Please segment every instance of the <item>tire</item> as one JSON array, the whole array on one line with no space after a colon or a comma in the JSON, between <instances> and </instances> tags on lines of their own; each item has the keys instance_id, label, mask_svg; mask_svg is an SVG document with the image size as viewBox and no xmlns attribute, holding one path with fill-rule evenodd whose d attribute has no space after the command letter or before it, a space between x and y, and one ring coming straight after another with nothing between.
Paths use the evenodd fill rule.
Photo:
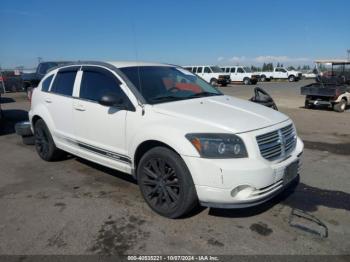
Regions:
<instances>
[{"instance_id":1,"label":"tire","mask_svg":"<svg viewBox=\"0 0 350 262\"><path fill-rule=\"evenodd\" d=\"M335 110L333 111L340 112L344 112L346 110L347 102L345 99L343 99L338 103L334 104L333 109Z\"/></svg>"},{"instance_id":2,"label":"tire","mask_svg":"<svg viewBox=\"0 0 350 262\"><path fill-rule=\"evenodd\" d=\"M210 84L213 86L217 86L218 84L217 79L214 78L210 80Z\"/></svg>"},{"instance_id":3,"label":"tire","mask_svg":"<svg viewBox=\"0 0 350 262\"><path fill-rule=\"evenodd\" d=\"M296 80L295 76L294 75L290 75L288 78L288 81L291 82L295 82Z\"/></svg>"},{"instance_id":4,"label":"tire","mask_svg":"<svg viewBox=\"0 0 350 262\"><path fill-rule=\"evenodd\" d=\"M244 78L243 80L243 84L246 85L250 85L251 83L250 79L248 78Z\"/></svg>"},{"instance_id":5,"label":"tire","mask_svg":"<svg viewBox=\"0 0 350 262\"><path fill-rule=\"evenodd\" d=\"M311 109L314 108L314 104L309 103L309 100L306 99L305 101L305 105L303 106L307 109Z\"/></svg>"},{"instance_id":6,"label":"tire","mask_svg":"<svg viewBox=\"0 0 350 262\"><path fill-rule=\"evenodd\" d=\"M38 154L43 160L48 161L53 161L61 159L65 154L64 152L57 148L50 133L50 132L45 123L42 119L38 119L40 120L37 120L34 127L35 147Z\"/></svg>"},{"instance_id":7,"label":"tire","mask_svg":"<svg viewBox=\"0 0 350 262\"><path fill-rule=\"evenodd\" d=\"M266 80L266 76L265 75L261 75L260 80L261 82L265 82Z\"/></svg>"},{"instance_id":8,"label":"tire","mask_svg":"<svg viewBox=\"0 0 350 262\"><path fill-rule=\"evenodd\" d=\"M23 144L28 145L35 145L35 137L33 136L22 136L22 140Z\"/></svg>"},{"instance_id":9,"label":"tire","mask_svg":"<svg viewBox=\"0 0 350 262\"><path fill-rule=\"evenodd\" d=\"M137 177L139 186L142 194L147 204L157 213L165 217L172 218L178 218L183 216L188 213L198 205L198 200L194 184L190 173L186 165L180 156L173 151L165 147L155 147L144 154L141 159L137 168Z\"/></svg>"}]
</instances>

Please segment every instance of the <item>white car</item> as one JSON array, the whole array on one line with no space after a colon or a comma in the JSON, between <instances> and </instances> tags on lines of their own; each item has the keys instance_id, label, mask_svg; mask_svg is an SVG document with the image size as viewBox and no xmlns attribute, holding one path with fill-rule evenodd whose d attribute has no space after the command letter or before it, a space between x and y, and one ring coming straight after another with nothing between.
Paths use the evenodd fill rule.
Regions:
<instances>
[{"instance_id":1,"label":"white car","mask_svg":"<svg viewBox=\"0 0 350 262\"><path fill-rule=\"evenodd\" d=\"M256 205L268 200L299 179L300 158L303 151L303 143L297 136L295 126L289 117L279 112L257 104L222 94L220 91L181 67L163 64L134 62L80 62L53 70L47 74L33 91L29 115L30 127L34 133L36 151L43 160L50 161L58 159L66 152L132 175L136 178L143 196L150 207L156 212L166 217L175 218L186 214L199 203L205 206L225 208L240 208Z\"/></svg>"},{"instance_id":2,"label":"white car","mask_svg":"<svg viewBox=\"0 0 350 262\"><path fill-rule=\"evenodd\" d=\"M226 85L230 84L231 80L230 79L230 74L226 73L224 73L220 67L211 65L207 65L205 66L185 66L184 68L190 71L204 79L204 80L212 85L216 86L217 85L226 86Z\"/></svg>"},{"instance_id":3,"label":"white car","mask_svg":"<svg viewBox=\"0 0 350 262\"><path fill-rule=\"evenodd\" d=\"M257 83L260 76L260 75L261 74L252 72L250 68L249 67L237 66L225 66L220 68L226 73L229 73L230 75L231 82L237 82L242 83L246 85L255 84Z\"/></svg>"},{"instance_id":4,"label":"white car","mask_svg":"<svg viewBox=\"0 0 350 262\"><path fill-rule=\"evenodd\" d=\"M300 80L302 76L302 73L298 71L293 70L289 70L285 68L281 67L275 67L273 71L269 72L268 71L264 72L260 72L260 80L264 82L265 81L269 81L273 79L285 79L289 81L290 82L292 82Z\"/></svg>"}]
</instances>

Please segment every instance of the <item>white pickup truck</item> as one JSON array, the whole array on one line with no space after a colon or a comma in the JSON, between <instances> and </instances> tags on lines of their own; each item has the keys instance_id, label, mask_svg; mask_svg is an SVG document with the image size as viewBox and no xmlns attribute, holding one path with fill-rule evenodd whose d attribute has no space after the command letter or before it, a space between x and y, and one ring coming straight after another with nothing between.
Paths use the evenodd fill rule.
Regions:
<instances>
[{"instance_id":1,"label":"white pickup truck","mask_svg":"<svg viewBox=\"0 0 350 262\"><path fill-rule=\"evenodd\" d=\"M261 72L260 75L260 81L264 82L265 81L269 81L273 79L288 79L289 82L292 82L300 80L302 76L302 73L298 71L290 70L285 69L287 68L279 67L275 67L273 71L269 72Z\"/></svg>"},{"instance_id":2,"label":"white pickup truck","mask_svg":"<svg viewBox=\"0 0 350 262\"><path fill-rule=\"evenodd\" d=\"M231 82L240 83L247 85L253 84L254 85L258 82L259 76L260 78L259 73L252 72L250 68L249 67L237 66L225 66L220 68L226 73L230 73Z\"/></svg>"}]
</instances>

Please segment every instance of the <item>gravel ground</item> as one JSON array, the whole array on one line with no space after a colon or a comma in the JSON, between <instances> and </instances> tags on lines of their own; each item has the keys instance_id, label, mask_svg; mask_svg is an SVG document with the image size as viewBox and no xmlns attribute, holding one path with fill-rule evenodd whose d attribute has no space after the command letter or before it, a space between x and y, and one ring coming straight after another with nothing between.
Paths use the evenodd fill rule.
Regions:
<instances>
[{"instance_id":1,"label":"gravel ground","mask_svg":"<svg viewBox=\"0 0 350 262\"><path fill-rule=\"evenodd\" d=\"M280 82L259 84L273 96L280 110L288 115L295 121L299 134L305 142L304 162L301 182L294 193L286 193L262 206L240 210L227 210L200 208L187 217L179 220L171 220L158 216L150 210L142 198L137 185L128 175L106 168L72 156L64 161L49 163L40 160L33 147L24 145L14 133L13 124L26 118L29 105L23 93L4 94L2 105L6 119L0 127L0 254L172 254L345 254L349 254L350 246L350 182L349 178L350 162L350 113L337 113L326 109L316 110L307 110L303 108L303 97L299 95L299 87L308 81L301 81L296 83L284 83ZM247 99L251 97L254 86L233 85L221 89L224 93Z\"/></svg>"}]
</instances>

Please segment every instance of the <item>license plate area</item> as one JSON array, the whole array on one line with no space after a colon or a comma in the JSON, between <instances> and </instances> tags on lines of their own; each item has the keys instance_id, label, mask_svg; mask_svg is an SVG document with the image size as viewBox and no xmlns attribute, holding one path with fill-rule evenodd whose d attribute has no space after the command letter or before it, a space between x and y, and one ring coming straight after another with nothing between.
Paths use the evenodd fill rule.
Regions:
<instances>
[{"instance_id":1,"label":"license plate area","mask_svg":"<svg viewBox=\"0 0 350 262\"><path fill-rule=\"evenodd\" d=\"M296 161L292 163L285 168L284 173L283 180L283 184L286 185L288 184L296 177L298 173L298 169L299 161Z\"/></svg>"}]
</instances>

